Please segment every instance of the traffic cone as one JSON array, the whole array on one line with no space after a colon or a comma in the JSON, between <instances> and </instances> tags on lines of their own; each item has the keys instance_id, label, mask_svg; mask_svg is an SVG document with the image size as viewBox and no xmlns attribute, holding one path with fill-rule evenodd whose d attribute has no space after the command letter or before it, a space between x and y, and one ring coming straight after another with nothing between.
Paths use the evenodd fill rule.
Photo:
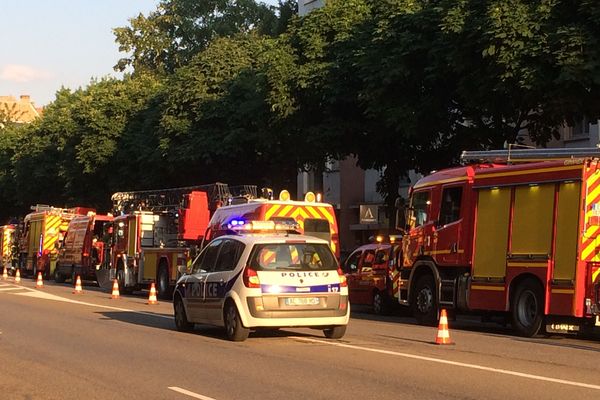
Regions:
<instances>
[{"instance_id":1,"label":"traffic cone","mask_svg":"<svg viewBox=\"0 0 600 400\"><path fill-rule=\"evenodd\" d=\"M73 292L73 294L83 294L82 285L81 279L79 275L77 275L75 286Z\"/></svg>"},{"instance_id":2,"label":"traffic cone","mask_svg":"<svg viewBox=\"0 0 600 400\"><path fill-rule=\"evenodd\" d=\"M20 283L21 279L20 274L20 269L18 269L16 270L15 279L15 283Z\"/></svg>"},{"instance_id":3,"label":"traffic cone","mask_svg":"<svg viewBox=\"0 0 600 400\"><path fill-rule=\"evenodd\" d=\"M158 304L158 302L156 292L155 283L153 282L152 281L151 285L149 297L147 304L152 305Z\"/></svg>"},{"instance_id":4,"label":"traffic cone","mask_svg":"<svg viewBox=\"0 0 600 400\"><path fill-rule=\"evenodd\" d=\"M120 297L119 287L117 279L115 279L113 285L111 297L111 299L119 299Z\"/></svg>"},{"instance_id":5,"label":"traffic cone","mask_svg":"<svg viewBox=\"0 0 600 400\"><path fill-rule=\"evenodd\" d=\"M455 344L450 340L450 335L448 327L448 320L446 310L442 308L441 313L437 335L435 342L436 345L448 345Z\"/></svg>"},{"instance_id":6,"label":"traffic cone","mask_svg":"<svg viewBox=\"0 0 600 400\"><path fill-rule=\"evenodd\" d=\"M39 289L43 288L44 284L43 285L42 273L40 272L38 272L36 284L35 288Z\"/></svg>"},{"instance_id":7,"label":"traffic cone","mask_svg":"<svg viewBox=\"0 0 600 400\"><path fill-rule=\"evenodd\" d=\"M8 272L6 267L4 267L3 273L2 278L3 276L3 280L7 280L8 278Z\"/></svg>"}]
</instances>

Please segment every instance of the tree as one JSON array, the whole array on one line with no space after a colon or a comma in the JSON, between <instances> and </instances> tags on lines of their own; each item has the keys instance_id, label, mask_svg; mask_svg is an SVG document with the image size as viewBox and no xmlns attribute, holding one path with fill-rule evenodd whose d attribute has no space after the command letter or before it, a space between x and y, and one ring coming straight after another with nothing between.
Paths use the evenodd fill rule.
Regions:
<instances>
[{"instance_id":1,"label":"tree","mask_svg":"<svg viewBox=\"0 0 600 400\"><path fill-rule=\"evenodd\" d=\"M156 10L145 16L141 14L129 20L130 26L115 28L114 32L120 51L131 53L131 56L121 58L114 69L122 71L131 65L136 72L149 71L169 74L174 72L176 68L186 65L197 54L205 49L216 37L228 37L241 33L275 34L281 28L273 7L250 0L207 0L203 1L187 0L161 0ZM286 0L281 7L287 11L290 6L289 1ZM284 17L289 18L287 12Z\"/></svg>"}]
</instances>

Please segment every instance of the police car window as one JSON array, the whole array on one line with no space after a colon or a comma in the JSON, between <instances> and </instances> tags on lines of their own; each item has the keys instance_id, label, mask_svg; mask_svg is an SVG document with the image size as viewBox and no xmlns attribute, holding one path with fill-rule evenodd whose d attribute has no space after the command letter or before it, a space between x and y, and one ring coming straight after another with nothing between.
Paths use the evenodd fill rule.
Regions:
<instances>
[{"instance_id":1,"label":"police car window","mask_svg":"<svg viewBox=\"0 0 600 400\"><path fill-rule=\"evenodd\" d=\"M215 271L230 271L235 269L244 248L244 244L238 241L234 240L225 240L221 246L218 257L216 262Z\"/></svg>"},{"instance_id":2,"label":"police car window","mask_svg":"<svg viewBox=\"0 0 600 400\"><path fill-rule=\"evenodd\" d=\"M219 239L212 242L201 252L194 262L192 268L192 273L208 272L213 269L217 257L219 246L223 241Z\"/></svg>"},{"instance_id":3,"label":"police car window","mask_svg":"<svg viewBox=\"0 0 600 400\"><path fill-rule=\"evenodd\" d=\"M328 245L324 244L296 243L276 243L271 244L259 244L254 246L250 259L250 264L254 270L271 271L303 271L334 270L338 268L337 262Z\"/></svg>"}]
</instances>

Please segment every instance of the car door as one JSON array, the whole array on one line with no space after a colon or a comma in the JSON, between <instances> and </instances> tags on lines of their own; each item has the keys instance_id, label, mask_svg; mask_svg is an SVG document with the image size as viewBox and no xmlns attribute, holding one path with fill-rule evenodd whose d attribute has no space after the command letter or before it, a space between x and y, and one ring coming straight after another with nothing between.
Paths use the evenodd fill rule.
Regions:
<instances>
[{"instance_id":1,"label":"car door","mask_svg":"<svg viewBox=\"0 0 600 400\"><path fill-rule=\"evenodd\" d=\"M204 302L205 298L206 281L209 271L213 269L222 240L217 239L207 245L205 249L200 253L192 265L192 270L191 274L187 276L185 282L186 292L185 301L186 309L190 322L201 322L206 320L206 311Z\"/></svg>"},{"instance_id":2,"label":"car door","mask_svg":"<svg viewBox=\"0 0 600 400\"><path fill-rule=\"evenodd\" d=\"M359 262L361 257L362 251L360 250L356 250L348 257L344 265L344 271L346 275L347 282L349 294L349 298L350 302L358 304L357 291L359 266Z\"/></svg>"},{"instance_id":3,"label":"car door","mask_svg":"<svg viewBox=\"0 0 600 400\"><path fill-rule=\"evenodd\" d=\"M233 239L225 239L221 244L216 262L212 271L209 272L206 280L205 299L204 305L207 319L213 323L218 323L222 320L224 303L227 292L231 289L236 278L236 266L238 265L239 259L245 247L243 243Z\"/></svg>"},{"instance_id":4,"label":"car door","mask_svg":"<svg viewBox=\"0 0 600 400\"><path fill-rule=\"evenodd\" d=\"M355 291L357 292L356 295L358 304L372 304L372 281L376 250L374 249L365 249L360 260Z\"/></svg>"}]
</instances>

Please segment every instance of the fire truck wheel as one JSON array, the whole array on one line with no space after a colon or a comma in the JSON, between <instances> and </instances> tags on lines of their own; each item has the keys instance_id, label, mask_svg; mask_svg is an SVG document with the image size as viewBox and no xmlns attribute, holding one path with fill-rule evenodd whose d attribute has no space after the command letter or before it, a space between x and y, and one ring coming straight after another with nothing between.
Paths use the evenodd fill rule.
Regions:
<instances>
[{"instance_id":1,"label":"fire truck wheel","mask_svg":"<svg viewBox=\"0 0 600 400\"><path fill-rule=\"evenodd\" d=\"M61 274L60 273L58 269L58 264L55 268L54 275L54 279L56 283L64 283L65 281L65 277Z\"/></svg>"},{"instance_id":2,"label":"fire truck wheel","mask_svg":"<svg viewBox=\"0 0 600 400\"><path fill-rule=\"evenodd\" d=\"M236 305L230 300L226 305L224 313L224 322L226 334L227 338L232 341L242 341L246 340L249 334L249 329L243 326Z\"/></svg>"},{"instance_id":3,"label":"fire truck wheel","mask_svg":"<svg viewBox=\"0 0 600 400\"><path fill-rule=\"evenodd\" d=\"M157 284L158 297L162 299L170 299L172 294L171 293L170 283L167 265L161 264L158 275Z\"/></svg>"},{"instance_id":4,"label":"fire truck wheel","mask_svg":"<svg viewBox=\"0 0 600 400\"><path fill-rule=\"evenodd\" d=\"M522 282L517 288L511 303L512 325L519 335L527 337L535 336L541 329L543 321L543 310L544 302L543 289L540 284L530 279Z\"/></svg>"},{"instance_id":5,"label":"fire truck wheel","mask_svg":"<svg viewBox=\"0 0 600 400\"><path fill-rule=\"evenodd\" d=\"M373 295L373 313L377 315L387 315L389 312L389 301L387 297L383 293L379 291L375 291Z\"/></svg>"},{"instance_id":6,"label":"fire truck wheel","mask_svg":"<svg viewBox=\"0 0 600 400\"><path fill-rule=\"evenodd\" d=\"M417 320L419 324L433 326L436 324L438 311L437 298L435 291L435 285L433 276L429 275L424 275L419 278L413 289L411 303L411 307L413 315Z\"/></svg>"},{"instance_id":7,"label":"fire truck wheel","mask_svg":"<svg viewBox=\"0 0 600 400\"><path fill-rule=\"evenodd\" d=\"M340 339L344 336L346 329L346 325L342 325L344 326L334 326L330 328L324 329L323 332L326 338L333 339Z\"/></svg>"},{"instance_id":8,"label":"fire truck wheel","mask_svg":"<svg viewBox=\"0 0 600 400\"><path fill-rule=\"evenodd\" d=\"M175 300L174 307L174 318L177 331L186 332L193 330L194 324L189 322L186 314L184 305L181 297L177 296Z\"/></svg>"}]
</instances>

